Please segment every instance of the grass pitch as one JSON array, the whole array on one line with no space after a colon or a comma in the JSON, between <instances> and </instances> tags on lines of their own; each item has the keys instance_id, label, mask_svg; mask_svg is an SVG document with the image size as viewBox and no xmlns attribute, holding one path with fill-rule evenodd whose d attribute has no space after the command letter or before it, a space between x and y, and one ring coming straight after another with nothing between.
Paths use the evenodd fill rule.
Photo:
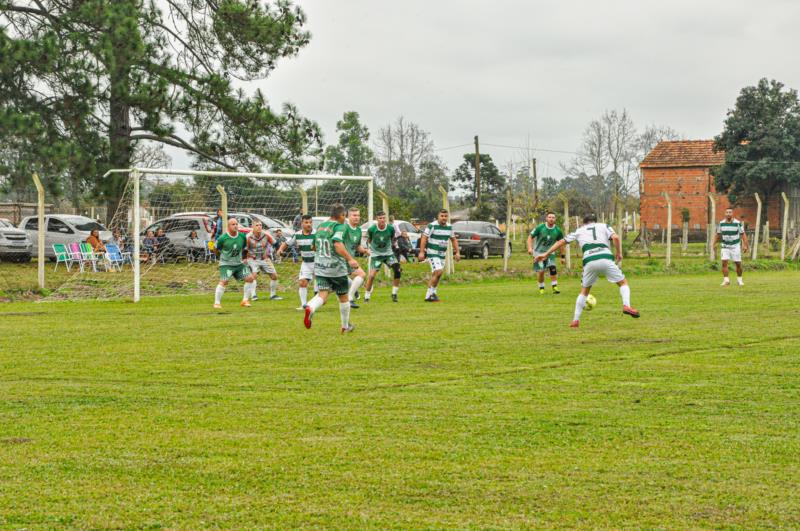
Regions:
<instances>
[{"instance_id":1,"label":"grass pitch","mask_svg":"<svg viewBox=\"0 0 800 531\"><path fill-rule=\"evenodd\" d=\"M536 294L532 281L508 280L441 286L442 304L423 304L423 287L400 289L401 303L391 304L387 287L376 289L372 303L353 312L356 333L340 337L335 304L320 310L311 331L304 330L293 293L282 302L257 301L249 311L238 307L238 294L226 294L223 312L212 311L210 295L147 299L142 302L14 303L0 305L0 524L9 527L295 527L433 527L620 526L635 527L800 526L800 326L800 275L796 272L759 272L746 276L747 287L719 288L719 275L632 277L633 302L643 319L622 317L617 288L602 281L594 290L599 306L583 316L581 330L568 329L578 281L566 279L560 296Z\"/></svg>"}]
</instances>

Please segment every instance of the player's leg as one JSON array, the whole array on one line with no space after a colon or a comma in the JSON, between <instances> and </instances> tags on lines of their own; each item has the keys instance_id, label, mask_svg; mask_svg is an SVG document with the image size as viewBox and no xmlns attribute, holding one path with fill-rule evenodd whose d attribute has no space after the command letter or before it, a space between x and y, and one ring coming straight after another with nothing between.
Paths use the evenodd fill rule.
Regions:
<instances>
[{"instance_id":1,"label":"player's leg","mask_svg":"<svg viewBox=\"0 0 800 531\"><path fill-rule=\"evenodd\" d=\"M348 277L339 277L336 281L334 288L339 301L339 305L341 325L341 333L348 333L353 331L355 327L349 321L350 313L351 309L348 282Z\"/></svg>"},{"instance_id":2,"label":"player's leg","mask_svg":"<svg viewBox=\"0 0 800 531\"><path fill-rule=\"evenodd\" d=\"M371 298L372 293L374 286L375 279L379 272L382 261L379 257L369 257L370 262L369 273L365 285L364 303L368 303Z\"/></svg>"},{"instance_id":3,"label":"player's leg","mask_svg":"<svg viewBox=\"0 0 800 531\"><path fill-rule=\"evenodd\" d=\"M298 293L300 301L300 309L304 309L307 304L308 286L309 280L301 277L298 281Z\"/></svg>"},{"instance_id":4,"label":"player's leg","mask_svg":"<svg viewBox=\"0 0 800 531\"><path fill-rule=\"evenodd\" d=\"M425 300L429 302L440 302L437 293L437 288L444 270L444 262L439 258L430 258L432 273L427 294Z\"/></svg>"},{"instance_id":5,"label":"player's leg","mask_svg":"<svg viewBox=\"0 0 800 531\"><path fill-rule=\"evenodd\" d=\"M605 275L607 280L618 285L623 306L622 310L624 314L636 318L640 317L640 312L631 306L631 292L630 287L623 273L619 267L615 262L602 260L605 265Z\"/></svg>"},{"instance_id":6,"label":"player's leg","mask_svg":"<svg viewBox=\"0 0 800 531\"><path fill-rule=\"evenodd\" d=\"M221 278L216 288L215 293L214 308L221 308L221 301L228 283L228 279L223 279ZM222 269L221 272L222 275Z\"/></svg>"},{"instance_id":7,"label":"player's leg","mask_svg":"<svg viewBox=\"0 0 800 531\"><path fill-rule=\"evenodd\" d=\"M393 272L392 302L398 302L398 296L400 281L402 274L402 270L400 262L395 259L394 260L390 267L392 268Z\"/></svg>"},{"instance_id":8,"label":"player's leg","mask_svg":"<svg viewBox=\"0 0 800 531\"><path fill-rule=\"evenodd\" d=\"M743 271L741 253L741 248L734 249L733 258L735 265L737 277L737 282L739 286L744 286L743 279Z\"/></svg>"},{"instance_id":9,"label":"player's leg","mask_svg":"<svg viewBox=\"0 0 800 531\"><path fill-rule=\"evenodd\" d=\"M360 267L353 271L350 278L352 279L348 293L348 295L351 307L358 308L358 306L355 302L355 295L358 290L364 282L366 274Z\"/></svg>"},{"instance_id":10,"label":"player's leg","mask_svg":"<svg viewBox=\"0 0 800 531\"><path fill-rule=\"evenodd\" d=\"M591 284L587 286L582 285L581 290L576 300L575 308L572 323L571 321L570 327L577 328L579 327L579 321L582 313L586 305L586 301L592 287ZM592 280L588 280L593 284L597 277L594 275ZM583 283L587 282L587 276L588 275L584 275ZM587 271L584 268L584 273Z\"/></svg>"},{"instance_id":11,"label":"player's leg","mask_svg":"<svg viewBox=\"0 0 800 531\"><path fill-rule=\"evenodd\" d=\"M255 282L256 274L251 272L248 267L243 265L240 269L237 275L237 280L244 281L243 298L240 305L246 307L250 307L250 298L255 292Z\"/></svg>"},{"instance_id":12,"label":"player's leg","mask_svg":"<svg viewBox=\"0 0 800 531\"><path fill-rule=\"evenodd\" d=\"M277 295L278 283L278 277L277 272L273 263L271 259L266 259L262 264L262 270L270 276L270 300L284 300L279 296Z\"/></svg>"},{"instance_id":13,"label":"player's leg","mask_svg":"<svg viewBox=\"0 0 800 531\"><path fill-rule=\"evenodd\" d=\"M543 265L537 262L535 265L535 268L538 268L537 274L538 280L538 287L540 295L543 295L545 292L545 283L544 281L545 273Z\"/></svg>"},{"instance_id":14,"label":"player's leg","mask_svg":"<svg viewBox=\"0 0 800 531\"><path fill-rule=\"evenodd\" d=\"M259 271L259 267L257 261L253 259L248 259L245 263L252 273L254 277L257 277ZM250 295L250 300L257 300L257 282L255 279L253 282L252 289Z\"/></svg>"},{"instance_id":15,"label":"player's leg","mask_svg":"<svg viewBox=\"0 0 800 531\"><path fill-rule=\"evenodd\" d=\"M334 288L331 278L325 277L316 277L316 283L317 293L307 304L305 308L304 322L305 328L311 328L313 314L321 307L325 304L330 293Z\"/></svg>"},{"instance_id":16,"label":"player's leg","mask_svg":"<svg viewBox=\"0 0 800 531\"><path fill-rule=\"evenodd\" d=\"M723 248L721 251L722 267L723 281L721 285L723 286L727 286L730 284L729 273L729 265L728 265L730 253L728 249Z\"/></svg>"},{"instance_id":17,"label":"player's leg","mask_svg":"<svg viewBox=\"0 0 800 531\"><path fill-rule=\"evenodd\" d=\"M552 263L548 267L550 275L551 285L551 289L554 294L559 294L560 292L558 285L558 279L557 266L556 268L554 257L551 256Z\"/></svg>"}]
</instances>

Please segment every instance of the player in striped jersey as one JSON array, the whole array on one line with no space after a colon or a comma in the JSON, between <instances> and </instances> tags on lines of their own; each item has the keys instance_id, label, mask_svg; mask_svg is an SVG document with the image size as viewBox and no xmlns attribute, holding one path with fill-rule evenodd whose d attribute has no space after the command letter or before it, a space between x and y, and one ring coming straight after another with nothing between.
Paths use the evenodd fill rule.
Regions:
<instances>
[{"instance_id":1,"label":"player in striped jersey","mask_svg":"<svg viewBox=\"0 0 800 531\"><path fill-rule=\"evenodd\" d=\"M426 302L440 302L436 292L444 269L448 240L452 242L454 253L454 260L459 261L460 257L458 242L453 233L452 227L449 223L449 211L443 208L439 213L436 220L428 225L420 239L418 260L422 263L427 257L432 273L425 299Z\"/></svg>"},{"instance_id":2,"label":"player in striped jersey","mask_svg":"<svg viewBox=\"0 0 800 531\"><path fill-rule=\"evenodd\" d=\"M314 246L313 220L311 215L305 214L301 218L301 229L290 238L282 243L278 249L277 254L281 255L285 250L296 245L299 249L301 257L301 263L298 281L298 293L301 305L297 310L303 310L307 307L308 293L308 285L310 281L314 279Z\"/></svg>"},{"instance_id":3,"label":"player in striped jersey","mask_svg":"<svg viewBox=\"0 0 800 531\"><path fill-rule=\"evenodd\" d=\"M261 271L270 276L270 300L282 300L282 297L277 295L278 277L277 272L270 257L272 246L274 239L270 233L264 230L261 221L255 221L252 228L252 232L247 235L247 263L255 278ZM258 300L257 293L257 279L253 281L252 294L252 300Z\"/></svg>"},{"instance_id":4,"label":"player in striped jersey","mask_svg":"<svg viewBox=\"0 0 800 531\"><path fill-rule=\"evenodd\" d=\"M576 230L550 247L545 253L536 257L537 262L544 262L553 253L570 242L577 241L581 248L583 255L583 267L582 288L576 302L574 318L570 326L574 328L578 327L581 314L586 304L586 299L593 285L601 274L610 282L616 283L619 287L623 305L622 313L636 318L640 316L639 312L630 305L630 287L618 265L622 261L621 240L611 227L603 223L597 223L597 218L595 214L588 214L583 219L584 224ZM615 248L615 255L613 255L609 245L612 241Z\"/></svg>"},{"instance_id":5,"label":"player in striped jersey","mask_svg":"<svg viewBox=\"0 0 800 531\"><path fill-rule=\"evenodd\" d=\"M743 286L742 252L747 253L748 249L748 243L743 223L737 219L733 217L733 210L729 207L725 212L725 217L718 225L714 241L714 247L718 241L721 241L721 253L723 280L722 286L730 286L728 261L734 261L736 268L738 286Z\"/></svg>"}]
</instances>

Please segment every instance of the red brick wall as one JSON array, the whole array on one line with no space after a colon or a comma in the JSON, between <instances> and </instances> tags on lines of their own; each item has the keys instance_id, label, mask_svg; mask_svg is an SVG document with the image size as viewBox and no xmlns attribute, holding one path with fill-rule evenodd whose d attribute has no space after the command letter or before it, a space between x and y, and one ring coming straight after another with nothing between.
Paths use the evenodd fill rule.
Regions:
<instances>
[{"instance_id":1,"label":"red brick wall","mask_svg":"<svg viewBox=\"0 0 800 531\"><path fill-rule=\"evenodd\" d=\"M706 193L714 191L713 180L708 168L696 167L694 168L643 168L643 189L640 196L640 210L641 220L649 229L666 228L667 207L665 198L660 194L665 191L669 194L673 204L672 223L678 227L682 227L681 212L683 208L688 208L690 213L689 228L705 230L707 226L709 203ZM740 219L748 225L752 225L756 216L756 206L755 199L751 197L734 205L734 216ZM768 216L771 230L780 227L781 202L780 196L776 195L769 200ZM724 216L724 211L730 204L726 195L718 195L716 207L717 222ZM766 221L762 210L762 224Z\"/></svg>"}]
</instances>

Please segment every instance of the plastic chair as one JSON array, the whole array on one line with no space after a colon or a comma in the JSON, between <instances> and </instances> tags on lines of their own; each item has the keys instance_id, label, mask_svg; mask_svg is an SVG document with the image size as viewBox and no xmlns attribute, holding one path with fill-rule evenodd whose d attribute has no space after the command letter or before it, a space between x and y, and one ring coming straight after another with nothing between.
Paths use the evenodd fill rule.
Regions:
<instances>
[{"instance_id":1,"label":"plastic chair","mask_svg":"<svg viewBox=\"0 0 800 531\"><path fill-rule=\"evenodd\" d=\"M83 263L91 263L93 271L97 273L97 267L98 257L94 252L90 244L83 242L79 244L82 257Z\"/></svg>"},{"instance_id":2,"label":"plastic chair","mask_svg":"<svg viewBox=\"0 0 800 531\"><path fill-rule=\"evenodd\" d=\"M62 244L53 244L52 248L54 252L56 260L54 271L56 271L60 263L64 264L68 272L71 272L71 267L74 261L71 257L66 245Z\"/></svg>"}]
</instances>

